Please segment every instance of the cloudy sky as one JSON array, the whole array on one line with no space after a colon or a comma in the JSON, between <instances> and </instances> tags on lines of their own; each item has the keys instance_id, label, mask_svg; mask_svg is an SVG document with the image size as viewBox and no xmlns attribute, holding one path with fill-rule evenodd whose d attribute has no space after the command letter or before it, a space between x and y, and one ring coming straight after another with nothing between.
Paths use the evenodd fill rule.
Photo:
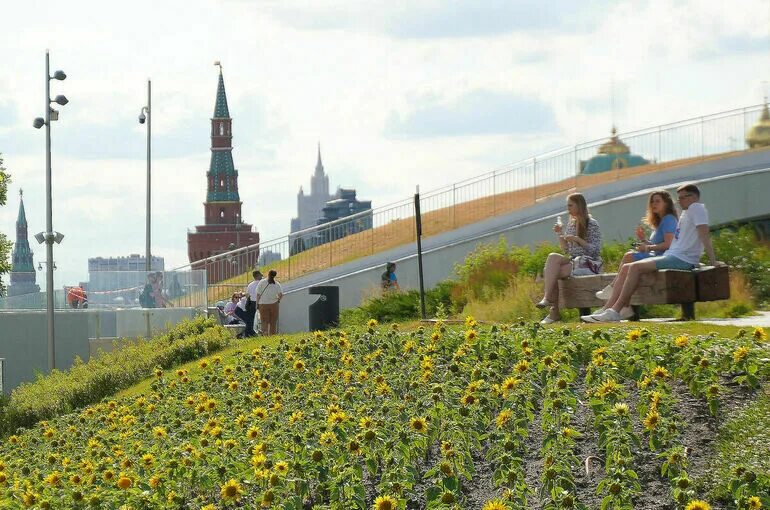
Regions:
<instances>
[{"instance_id":1,"label":"cloudy sky","mask_svg":"<svg viewBox=\"0 0 770 510\"><path fill-rule=\"evenodd\" d=\"M464 179L548 150L606 136L613 119L609 101L611 82L615 91L615 121L624 131L760 103L764 80L770 80L770 4L769 0L724 1L425 0L293 1L208 0L111 2L79 0L64 2L32 0L4 4L0 37L0 150L13 180L7 205L0 208L0 231L13 236L18 207L18 189L23 187L30 233L44 230L44 132L30 125L44 110L44 54L50 47L52 68L66 70L66 82L52 82L52 95L65 94L70 101L53 127L54 228L67 236L55 252L57 286L87 279L87 258L144 252L145 170L145 130L135 120L146 99L146 78L153 80L153 254L165 256L167 269L187 262L186 230L202 222L209 154L209 119L213 113L218 59L223 65L234 134L234 161L239 171L244 220L257 226L264 241L287 234L300 184L308 188L319 140L332 186L353 186L376 207L409 196L418 183L424 190ZM33 241L36 262L44 258L44 250Z\"/></svg>"}]
</instances>

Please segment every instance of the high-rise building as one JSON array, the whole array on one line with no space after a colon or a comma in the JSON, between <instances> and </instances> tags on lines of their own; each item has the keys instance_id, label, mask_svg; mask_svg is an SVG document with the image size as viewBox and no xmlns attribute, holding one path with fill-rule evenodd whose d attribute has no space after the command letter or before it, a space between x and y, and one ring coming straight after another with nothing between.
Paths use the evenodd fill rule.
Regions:
<instances>
[{"instance_id":1,"label":"high-rise building","mask_svg":"<svg viewBox=\"0 0 770 510\"><path fill-rule=\"evenodd\" d=\"M211 120L211 157L209 170L207 174L207 194L204 206L204 225L195 226L195 232L188 232L188 257L194 268L203 268L202 264L194 264L203 259L237 248L259 243L259 234L250 224L245 223L241 213L242 205L238 190L238 172L234 166L232 152L232 123L227 102L221 65L220 67L214 114ZM244 272L256 266L259 252L252 249L249 253L238 257L236 265L228 266L226 272L223 265L215 264L208 266L208 278L210 282L215 282L239 272Z\"/></svg>"},{"instance_id":2,"label":"high-rise building","mask_svg":"<svg viewBox=\"0 0 770 510\"><path fill-rule=\"evenodd\" d=\"M301 185L297 197L297 217L291 220L291 233L311 227L316 226L318 221L322 216L322 212L327 202L335 198L335 196L329 193L329 177L325 172L322 162L319 142L318 149L317 162L314 173L311 177L311 182L310 193L306 195Z\"/></svg>"},{"instance_id":3,"label":"high-rise building","mask_svg":"<svg viewBox=\"0 0 770 510\"><path fill-rule=\"evenodd\" d=\"M20 190L20 202L18 215L16 225L16 241L12 253L12 267L10 275L10 284L8 288L8 296L14 296L39 292L40 288L36 283L36 275L33 260L33 254L28 241L28 229L25 210L23 200L23 190Z\"/></svg>"},{"instance_id":4,"label":"high-rise building","mask_svg":"<svg viewBox=\"0 0 770 510\"><path fill-rule=\"evenodd\" d=\"M137 254L130 254L129 256L111 257L93 257L88 259L88 273L110 271L140 271L144 272L146 269L146 256ZM165 266L164 257L152 256L151 265L151 271L165 271Z\"/></svg>"}]
</instances>

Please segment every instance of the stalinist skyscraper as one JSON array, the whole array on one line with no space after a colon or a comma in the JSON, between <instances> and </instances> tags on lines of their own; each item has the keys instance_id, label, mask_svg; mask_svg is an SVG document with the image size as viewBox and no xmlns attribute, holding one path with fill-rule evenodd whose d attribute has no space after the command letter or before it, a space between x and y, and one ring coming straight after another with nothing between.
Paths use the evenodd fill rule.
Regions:
<instances>
[{"instance_id":1,"label":"stalinist skyscraper","mask_svg":"<svg viewBox=\"0 0 770 510\"><path fill-rule=\"evenodd\" d=\"M329 176L325 174L322 162L319 142L318 149L317 162L314 173L311 177L311 183L310 194L306 195L302 186L297 196L297 205L298 217L291 219L291 232L293 233L317 225L319 220L322 216L322 212L326 203L336 197L329 193Z\"/></svg>"}]
</instances>

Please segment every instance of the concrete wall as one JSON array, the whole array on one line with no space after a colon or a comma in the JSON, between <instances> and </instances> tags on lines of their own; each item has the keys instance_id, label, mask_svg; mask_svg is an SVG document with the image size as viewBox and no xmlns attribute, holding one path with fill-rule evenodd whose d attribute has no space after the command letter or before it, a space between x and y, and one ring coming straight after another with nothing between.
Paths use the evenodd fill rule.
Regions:
<instances>
[{"instance_id":1,"label":"concrete wall","mask_svg":"<svg viewBox=\"0 0 770 510\"><path fill-rule=\"evenodd\" d=\"M138 337L146 336L148 321L153 335L161 333L185 319L198 315L202 311L192 308L167 308L163 309L85 310L56 310L55 315L55 343L56 369L65 370L72 366L77 355L85 362L101 350L108 352ZM0 311L0 358L5 358L3 391L9 392L21 383L34 380L36 372L47 373L48 367L47 326L45 310L21 310L17 311Z\"/></svg>"},{"instance_id":2,"label":"concrete wall","mask_svg":"<svg viewBox=\"0 0 770 510\"><path fill-rule=\"evenodd\" d=\"M23 382L33 381L37 372L45 374L48 370L47 324L45 311L19 311L15 312L0 312L0 358L5 358L4 372L4 391L8 392ZM55 331L56 335L55 350L56 368L64 370L72 366L76 356L88 361L90 353L88 334L89 321L86 315L77 311L60 310L55 313Z\"/></svg>"},{"instance_id":3,"label":"concrete wall","mask_svg":"<svg viewBox=\"0 0 770 510\"><path fill-rule=\"evenodd\" d=\"M645 210L647 197L652 190L662 188L673 191L684 182L698 182L702 192L702 199L709 211L711 225L717 225L770 215L770 205L766 197L766 190L770 189L770 151L748 153L728 160L704 163L659 175L653 174L594 188L585 193L593 216L599 221L605 241L621 241L631 237ZM511 244L522 246L555 240L552 226L557 215L565 216L564 197L556 197L524 210L511 213L424 240L423 256L425 287L429 288L452 275L455 264L462 261L480 243L496 242L501 235ZM398 264L397 273L402 289L415 289L419 286L415 245L411 244L385 253L359 260L290 282L285 287L286 296L281 304L279 330L283 332L307 331L308 325L308 306L318 298L307 294L307 288L312 285L339 285L341 309L357 306L367 297L375 293L386 261L393 260Z\"/></svg>"}]
</instances>

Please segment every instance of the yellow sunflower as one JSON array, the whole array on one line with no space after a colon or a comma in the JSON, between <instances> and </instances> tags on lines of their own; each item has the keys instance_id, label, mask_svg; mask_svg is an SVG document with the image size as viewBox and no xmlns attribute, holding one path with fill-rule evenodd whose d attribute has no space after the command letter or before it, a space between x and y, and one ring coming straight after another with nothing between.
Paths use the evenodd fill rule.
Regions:
<instances>
[{"instance_id":1,"label":"yellow sunflower","mask_svg":"<svg viewBox=\"0 0 770 510\"><path fill-rule=\"evenodd\" d=\"M677 337L674 341L676 347L681 348L687 347L689 344L689 337L685 335L680 335L682 336Z\"/></svg>"},{"instance_id":2,"label":"yellow sunflower","mask_svg":"<svg viewBox=\"0 0 770 510\"><path fill-rule=\"evenodd\" d=\"M642 334L640 330L636 329L638 330L632 330L627 333L626 337L628 341L632 342L636 342L640 338Z\"/></svg>"},{"instance_id":3,"label":"yellow sunflower","mask_svg":"<svg viewBox=\"0 0 770 510\"><path fill-rule=\"evenodd\" d=\"M422 417L415 417L410 420L410 427L417 432L422 433L426 433L428 428L427 421Z\"/></svg>"},{"instance_id":4,"label":"yellow sunflower","mask_svg":"<svg viewBox=\"0 0 770 510\"><path fill-rule=\"evenodd\" d=\"M499 499L489 501L484 505L482 510L510 510L506 503Z\"/></svg>"},{"instance_id":5,"label":"yellow sunflower","mask_svg":"<svg viewBox=\"0 0 770 510\"><path fill-rule=\"evenodd\" d=\"M761 341L765 341L768 339L768 335L762 327L758 327L754 329L753 333L753 337L758 341L763 342Z\"/></svg>"},{"instance_id":6,"label":"yellow sunflower","mask_svg":"<svg viewBox=\"0 0 770 510\"><path fill-rule=\"evenodd\" d=\"M237 501L242 494L242 489L240 484L234 479L230 479L223 485L221 487L220 493L223 500L226 501Z\"/></svg>"},{"instance_id":7,"label":"yellow sunflower","mask_svg":"<svg viewBox=\"0 0 770 510\"><path fill-rule=\"evenodd\" d=\"M513 412L509 409L503 409L497 416L495 421L498 428L502 428L511 420L513 416Z\"/></svg>"},{"instance_id":8,"label":"yellow sunflower","mask_svg":"<svg viewBox=\"0 0 770 510\"><path fill-rule=\"evenodd\" d=\"M660 379L664 379L669 377L669 373L667 369L664 367L660 366L656 366L652 371L652 377Z\"/></svg>"},{"instance_id":9,"label":"yellow sunflower","mask_svg":"<svg viewBox=\"0 0 770 510\"><path fill-rule=\"evenodd\" d=\"M377 497L375 501L373 506L373 510L397 510L397 500L389 495L383 496Z\"/></svg>"},{"instance_id":10,"label":"yellow sunflower","mask_svg":"<svg viewBox=\"0 0 770 510\"><path fill-rule=\"evenodd\" d=\"M685 510L711 510L710 506L707 502L700 500L693 500L688 503Z\"/></svg>"},{"instance_id":11,"label":"yellow sunflower","mask_svg":"<svg viewBox=\"0 0 770 510\"><path fill-rule=\"evenodd\" d=\"M749 350L746 346L741 346L733 352L733 358L735 363L738 363L746 359L747 355L748 357Z\"/></svg>"},{"instance_id":12,"label":"yellow sunflower","mask_svg":"<svg viewBox=\"0 0 770 510\"><path fill-rule=\"evenodd\" d=\"M748 509L753 510L758 510L762 508L762 503L759 497L757 496L750 496L747 501L747 505Z\"/></svg>"},{"instance_id":13,"label":"yellow sunflower","mask_svg":"<svg viewBox=\"0 0 770 510\"><path fill-rule=\"evenodd\" d=\"M645 428L651 431L657 427L660 422L660 414L656 411L650 411L646 416L643 423Z\"/></svg>"}]
</instances>

